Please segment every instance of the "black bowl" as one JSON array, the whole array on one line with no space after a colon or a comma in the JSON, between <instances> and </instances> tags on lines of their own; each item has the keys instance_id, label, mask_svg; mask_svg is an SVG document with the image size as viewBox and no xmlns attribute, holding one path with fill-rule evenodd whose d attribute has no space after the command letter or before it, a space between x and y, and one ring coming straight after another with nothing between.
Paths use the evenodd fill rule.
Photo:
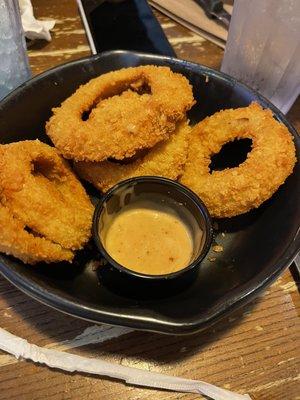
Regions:
<instances>
[{"instance_id":1,"label":"black bowl","mask_svg":"<svg viewBox=\"0 0 300 400\"><path fill-rule=\"evenodd\" d=\"M108 264L99 270L100 280L109 288L118 293L139 298L165 297L187 288L194 280L201 262L209 250L212 240L212 227L209 213L205 205L193 192L183 185L169 179L155 176L147 176L128 179L117 184L107 192L98 203L94 213L93 224L93 235L96 245ZM189 265L176 272L160 275L143 274L129 269L115 261L107 251L105 245L105 232L117 213L127 207L149 199L159 206L163 205L173 210L186 224L193 238L193 253Z\"/></svg>"},{"instance_id":2,"label":"black bowl","mask_svg":"<svg viewBox=\"0 0 300 400\"><path fill-rule=\"evenodd\" d=\"M242 216L217 221L219 228L215 233L215 241L225 248L220 254L210 251L203 261L196 280L184 291L162 299L138 300L113 292L99 282L98 275L88 261L98 255L91 246L79 256L72 268L69 264L28 266L12 257L0 255L0 269L3 275L27 294L61 311L92 321L129 326L140 329L176 334L193 332L206 328L218 319L251 300L267 286L292 262L300 246L299 220L300 216L300 167L298 162L293 173L271 199L256 210ZM18 140L38 138L49 143L49 139L44 133L45 121L51 116L51 108L56 107L80 85L103 73L125 67L147 64L165 65L187 77L193 86L197 103L190 112L189 119L194 123L222 109L246 106L252 101L257 101L264 107L269 107L279 121L285 124L294 137L299 160L300 141L296 131L276 108L261 96L229 76L202 66L181 60L158 56L116 51L93 56L54 68L32 79L17 89L0 103L0 129L2 142L6 143ZM225 237L220 233L225 232Z\"/></svg>"}]
</instances>

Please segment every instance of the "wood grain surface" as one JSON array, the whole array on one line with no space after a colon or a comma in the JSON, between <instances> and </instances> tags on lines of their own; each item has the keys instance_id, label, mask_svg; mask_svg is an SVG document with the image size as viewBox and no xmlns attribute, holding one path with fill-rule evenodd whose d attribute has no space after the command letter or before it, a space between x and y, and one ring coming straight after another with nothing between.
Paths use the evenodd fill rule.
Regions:
<instances>
[{"instance_id":1,"label":"wood grain surface","mask_svg":"<svg viewBox=\"0 0 300 400\"><path fill-rule=\"evenodd\" d=\"M193 379L200 379L242 393L248 392L255 400L300 400L300 344L299 295L295 281L288 269L272 286L253 302L205 332L191 336L175 337L125 330L125 335L100 343L104 328L62 314L39 303L22 293L1 277L0 282L0 315L1 327L38 345L63 350L90 357L101 357L121 364ZM200 395L176 393L138 388L127 386L117 381L73 373L65 373L29 362L17 360L11 356L0 352L0 399L21 399L27 400L46 399L127 399L134 400L151 399L199 399ZM90 51L74 0L32 0L38 18L54 18L56 22L52 42L37 42L30 47L29 54L32 71L36 74L62 63L88 55ZM178 57L197 62L216 68L220 67L223 51L219 48L163 16L156 13ZM300 129L300 104L299 100L288 115L296 127ZM114 334L122 333L119 328L107 328Z\"/></svg>"}]
</instances>

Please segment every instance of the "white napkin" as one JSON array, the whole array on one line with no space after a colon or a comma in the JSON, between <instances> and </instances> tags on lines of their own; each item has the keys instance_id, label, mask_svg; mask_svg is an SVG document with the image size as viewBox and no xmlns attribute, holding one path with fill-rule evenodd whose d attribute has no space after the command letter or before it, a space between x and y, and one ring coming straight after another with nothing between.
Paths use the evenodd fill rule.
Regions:
<instances>
[{"instance_id":1,"label":"white napkin","mask_svg":"<svg viewBox=\"0 0 300 400\"><path fill-rule=\"evenodd\" d=\"M39 347L0 328L0 348L18 358L20 357L34 361L34 362L44 364L50 367L70 372L78 371L101 376L106 376L121 380L132 385L163 389L181 392L201 394L209 397L214 400L252 400L247 394L243 395L232 392L201 381L179 378L144 370L112 363L100 359L83 357L61 351Z\"/></svg>"},{"instance_id":2,"label":"white napkin","mask_svg":"<svg viewBox=\"0 0 300 400\"><path fill-rule=\"evenodd\" d=\"M221 47L225 48L228 33L227 29L213 19L209 19L202 8L193 0L149 0L151 5L172 19L188 28L206 39L211 41ZM225 4L223 8L231 14L233 6Z\"/></svg>"},{"instance_id":3,"label":"white napkin","mask_svg":"<svg viewBox=\"0 0 300 400\"><path fill-rule=\"evenodd\" d=\"M38 20L34 17L32 3L31 5L31 0L19 0L20 11L21 13L22 24L25 36L29 39L33 40L34 39L43 39L48 41L52 41L51 40L50 30L55 26L55 20Z\"/></svg>"}]
</instances>

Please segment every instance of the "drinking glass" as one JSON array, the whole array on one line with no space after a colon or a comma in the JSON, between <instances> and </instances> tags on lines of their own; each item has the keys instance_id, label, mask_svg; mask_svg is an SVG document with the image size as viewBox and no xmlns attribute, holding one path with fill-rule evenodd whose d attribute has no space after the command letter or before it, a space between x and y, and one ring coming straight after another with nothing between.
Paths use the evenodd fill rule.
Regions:
<instances>
[{"instance_id":1,"label":"drinking glass","mask_svg":"<svg viewBox=\"0 0 300 400\"><path fill-rule=\"evenodd\" d=\"M221 70L245 83L262 94L280 109L283 113L287 112L300 93L300 0L235 0L233 10L226 47Z\"/></svg>"},{"instance_id":2,"label":"drinking glass","mask_svg":"<svg viewBox=\"0 0 300 400\"><path fill-rule=\"evenodd\" d=\"M8 94L12 90L30 78L31 74L26 51L26 45L22 27L18 0L0 0L0 100Z\"/></svg>"}]
</instances>

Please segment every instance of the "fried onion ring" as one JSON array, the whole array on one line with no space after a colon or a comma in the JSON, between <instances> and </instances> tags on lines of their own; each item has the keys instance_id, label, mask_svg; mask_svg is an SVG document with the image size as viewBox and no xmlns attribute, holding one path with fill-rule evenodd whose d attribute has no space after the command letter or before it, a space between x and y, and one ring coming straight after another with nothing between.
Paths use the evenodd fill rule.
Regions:
<instances>
[{"instance_id":1,"label":"fried onion ring","mask_svg":"<svg viewBox=\"0 0 300 400\"><path fill-rule=\"evenodd\" d=\"M111 157L119 160L131 157L139 150L152 147L159 142L168 139L176 127L176 123L184 118L186 113L194 103L192 88L187 79L180 74L174 73L167 67L158 67L149 65L115 71L100 76L79 87L77 91L63 102L60 107L52 109L54 114L46 124L46 131L54 144L64 157L78 161L102 161Z\"/></svg>"},{"instance_id":2,"label":"fried onion ring","mask_svg":"<svg viewBox=\"0 0 300 400\"><path fill-rule=\"evenodd\" d=\"M171 179L176 179L182 174L187 155L188 141L191 129L186 121L182 121L178 125L177 129L170 139L155 146L143 157L137 159L127 164L120 164L109 161L104 161L99 163L87 162L80 162L74 163L75 170L80 177L88 181L101 191L105 192L110 188L120 181L137 176L153 175L162 176Z\"/></svg>"},{"instance_id":3,"label":"fried onion ring","mask_svg":"<svg viewBox=\"0 0 300 400\"><path fill-rule=\"evenodd\" d=\"M74 255L71 250L64 249L59 245L43 237L36 236L26 230L26 225L20 219L16 218L8 208L0 205L0 220L1 224L0 237L0 251L8 255L12 255L25 263L34 264L39 261L44 261L48 263L62 261L72 261Z\"/></svg>"},{"instance_id":4,"label":"fried onion ring","mask_svg":"<svg viewBox=\"0 0 300 400\"><path fill-rule=\"evenodd\" d=\"M26 262L71 260L74 256L73 251L81 249L90 237L93 207L84 189L66 162L58 153L56 149L37 140L33 141L27 140L0 146L0 192L2 232L0 239L0 249L21 259Z\"/></svg>"},{"instance_id":5,"label":"fried onion ring","mask_svg":"<svg viewBox=\"0 0 300 400\"><path fill-rule=\"evenodd\" d=\"M286 127L274 119L270 110L265 110L256 103L252 103L249 107L224 110L204 119L193 128L188 153L188 157L184 172L180 180L184 184L197 193L207 206L212 216L217 217L230 217L245 213L253 208L257 208L265 201L270 198L292 172L296 161L294 143L291 135ZM252 150L248 153L247 158L243 163L236 167L210 173L211 156L218 153L224 144L234 140L248 138L252 140Z\"/></svg>"}]
</instances>

